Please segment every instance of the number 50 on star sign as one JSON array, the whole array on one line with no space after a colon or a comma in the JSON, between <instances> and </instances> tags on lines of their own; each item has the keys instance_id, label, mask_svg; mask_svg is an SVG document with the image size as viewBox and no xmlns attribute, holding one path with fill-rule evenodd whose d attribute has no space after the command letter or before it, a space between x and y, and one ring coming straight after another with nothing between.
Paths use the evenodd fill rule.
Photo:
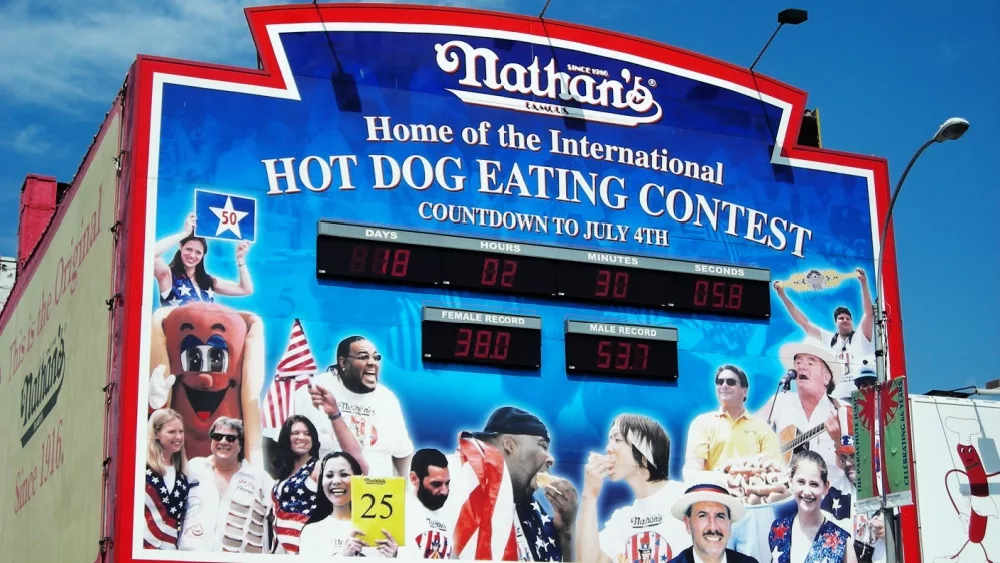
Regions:
<instances>
[{"instance_id":1,"label":"number 50 on star sign","mask_svg":"<svg viewBox=\"0 0 1000 563\"><path fill-rule=\"evenodd\" d=\"M252 198L195 189L195 212L197 219L195 236L228 240L254 242L256 231L256 200Z\"/></svg>"}]
</instances>

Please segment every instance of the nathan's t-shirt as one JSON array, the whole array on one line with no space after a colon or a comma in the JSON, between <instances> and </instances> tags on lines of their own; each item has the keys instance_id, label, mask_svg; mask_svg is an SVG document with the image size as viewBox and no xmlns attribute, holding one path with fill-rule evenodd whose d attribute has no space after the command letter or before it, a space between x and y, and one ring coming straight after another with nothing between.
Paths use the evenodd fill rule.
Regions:
<instances>
[{"instance_id":1,"label":"nathan's t-shirt","mask_svg":"<svg viewBox=\"0 0 1000 563\"><path fill-rule=\"evenodd\" d=\"M649 497L635 500L632 505L615 510L599 535L599 544L603 553L609 557L613 563L657 563L670 560L692 544L691 537L687 532L683 522L674 518L670 512L671 506L684 494L685 488L680 482L667 481L662 489Z\"/></svg>"},{"instance_id":2,"label":"nathan's t-shirt","mask_svg":"<svg viewBox=\"0 0 1000 563\"><path fill-rule=\"evenodd\" d=\"M350 537L353 528L351 520L338 520L331 515L320 521L308 524L302 530L300 539L299 556L340 556L346 542ZM360 555L371 557L382 557L375 548L363 547Z\"/></svg>"},{"instance_id":3,"label":"nathan's t-shirt","mask_svg":"<svg viewBox=\"0 0 1000 563\"><path fill-rule=\"evenodd\" d=\"M453 534L457 518L457 506L453 503L447 503L440 509L433 511L426 508L415 494L407 493L405 504L405 529L406 537L405 546L400 547L399 556L408 556L426 559L450 559L454 548Z\"/></svg>"},{"instance_id":4,"label":"nathan's t-shirt","mask_svg":"<svg viewBox=\"0 0 1000 563\"><path fill-rule=\"evenodd\" d=\"M372 393L359 394L348 390L337 376L328 371L312 378L313 385L325 388L333 394L342 413L343 419L359 442L369 467L368 477L388 477L394 475L393 458L403 458L413 453L414 447L407 428L399 400L391 391L380 383ZM326 414L313 406L307 387L302 387L295 394L295 413L307 416L316 427L320 438L320 460L329 452L341 450L333 431L332 423Z\"/></svg>"}]
</instances>

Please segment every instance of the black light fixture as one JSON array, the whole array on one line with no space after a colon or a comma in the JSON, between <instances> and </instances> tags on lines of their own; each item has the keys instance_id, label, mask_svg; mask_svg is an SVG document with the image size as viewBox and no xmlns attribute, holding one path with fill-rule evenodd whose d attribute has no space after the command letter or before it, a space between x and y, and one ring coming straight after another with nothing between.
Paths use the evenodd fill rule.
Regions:
<instances>
[{"instance_id":1,"label":"black light fixture","mask_svg":"<svg viewBox=\"0 0 1000 563\"><path fill-rule=\"evenodd\" d=\"M778 13L777 20L779 24L771 36L749 68L752 71L779 31L785 25L798 25L808 20L808 14L806 10L789 8Z\"/></svg>"},{"instance_id":2,"label":"black light fixture","mask_svg":"<svg viewBox=\"0 0 1000 563\"><path fill-rule=\"evenodd\" d=\"M805 10L789 8L779 12L777 20L779 24L798 25L808 20L808 12Z\"/></svg>"}]
</instances>

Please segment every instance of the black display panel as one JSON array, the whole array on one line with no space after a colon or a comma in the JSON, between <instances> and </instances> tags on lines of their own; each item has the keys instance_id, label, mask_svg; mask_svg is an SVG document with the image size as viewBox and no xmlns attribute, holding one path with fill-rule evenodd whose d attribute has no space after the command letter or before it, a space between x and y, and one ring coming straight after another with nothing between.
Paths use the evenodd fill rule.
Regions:
<instances>
[{"instance_id":1,"label":"black display panel","mask_svg":"<svg viewBox=\"0 0 1000 563\"><path fill-rule=\"evenodd\" d=\"M501 292L550 296L556 294L556 269L555 262L515 255L464 251L446 251L443 256L443 284L453 287Z\"/></svg>"},{"instance_id":2,"label":"black display panel","mask_svg":"<svg viewBox=\"0 0 1000 563\"><path fill-rule=\"evenodd\" d=\"M698 275L676 274L668 274L667 286L667 306L682 310L754 317L766 317L770 315L770 288L767 282L733 278L718 278Z\"/></svg>"},{"instance_id":3,"label":"black display panel","mask_svg":"<svg viewBox=\"0 0 1000 563\"><path fill-rule=\"evenodd\" d=\"M666 278L662 272L591 264L565 263L559 265L558 288L560 294L575 299L658 307L665 305L666 292L665 288Z\"/></svg>"},{"instance_id":4,"label":"black display panel","mask_svg":"<svg viewBox=\"0 0 1000 563\"><path fill-rule=\"evenodd\" d=\"M676 330L659 327L640 327L568 321L565 337L566 369L570 373L608 374L629 377L675 380L678 376L678 355Z\"/></svg>"},{"instance_id":5,"label":"black display panel","mask_svg":"<svg viewBox=\"0 0 1000 563\"><path fill-rule=\"evenodd\" d=\"M450 235L369 227L321 221L317 244L317 275L322 278L346 278L374 280L571 300L610 303L730 316L765 318L770 316L770 272L764 269L703 263L520 243L508 243Z\"/></svg>"},{"instance_id":6,"label":"black display panel","mask_svg":"<svg viewBox=\"0 0 1000 563\"><path fill-rule=\"evenodd\" d=\"M473 311L454 310L425 307L422 325L422 356L426 361L468 363L513 368L536 369L541 366L541 331L539 318Z\"/></svg>"},{"instance_id":7,"label":"black display panel","mask_svg":"<svg viewBox=\"0 0 1000 563\"><path fill-rule=\"evenodd\" d=\"M400 244L378 241L372 241L327 237L320 237L317 243L317 269L319 277L330 278L343 277L380 280L419 284L436 284L440 277L440 252L430 247Z\"/></svg>"}]
</instances>

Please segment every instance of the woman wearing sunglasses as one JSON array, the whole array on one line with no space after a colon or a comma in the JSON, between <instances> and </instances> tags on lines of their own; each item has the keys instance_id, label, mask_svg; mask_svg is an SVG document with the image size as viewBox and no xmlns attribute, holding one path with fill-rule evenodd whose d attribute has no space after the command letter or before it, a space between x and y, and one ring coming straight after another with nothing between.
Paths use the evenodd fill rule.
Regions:
<instances>
[{"instance_id":1,"label":"woman wearing sunglasses","mask_svg":"<svg viewBox=\"0 0 1000 563\"><path fill-rule=\"evenodd\" d=\"M244 430L242 421L227 417L218 417L209 429L211 456L190 459L187 472L193 481L187 504L187 514L179 544L180 550L244 553L262 553L268 544L266 534L267 499L272 480L260 469L252 465L244 459Z\"/></svg>"}]
</instances>

